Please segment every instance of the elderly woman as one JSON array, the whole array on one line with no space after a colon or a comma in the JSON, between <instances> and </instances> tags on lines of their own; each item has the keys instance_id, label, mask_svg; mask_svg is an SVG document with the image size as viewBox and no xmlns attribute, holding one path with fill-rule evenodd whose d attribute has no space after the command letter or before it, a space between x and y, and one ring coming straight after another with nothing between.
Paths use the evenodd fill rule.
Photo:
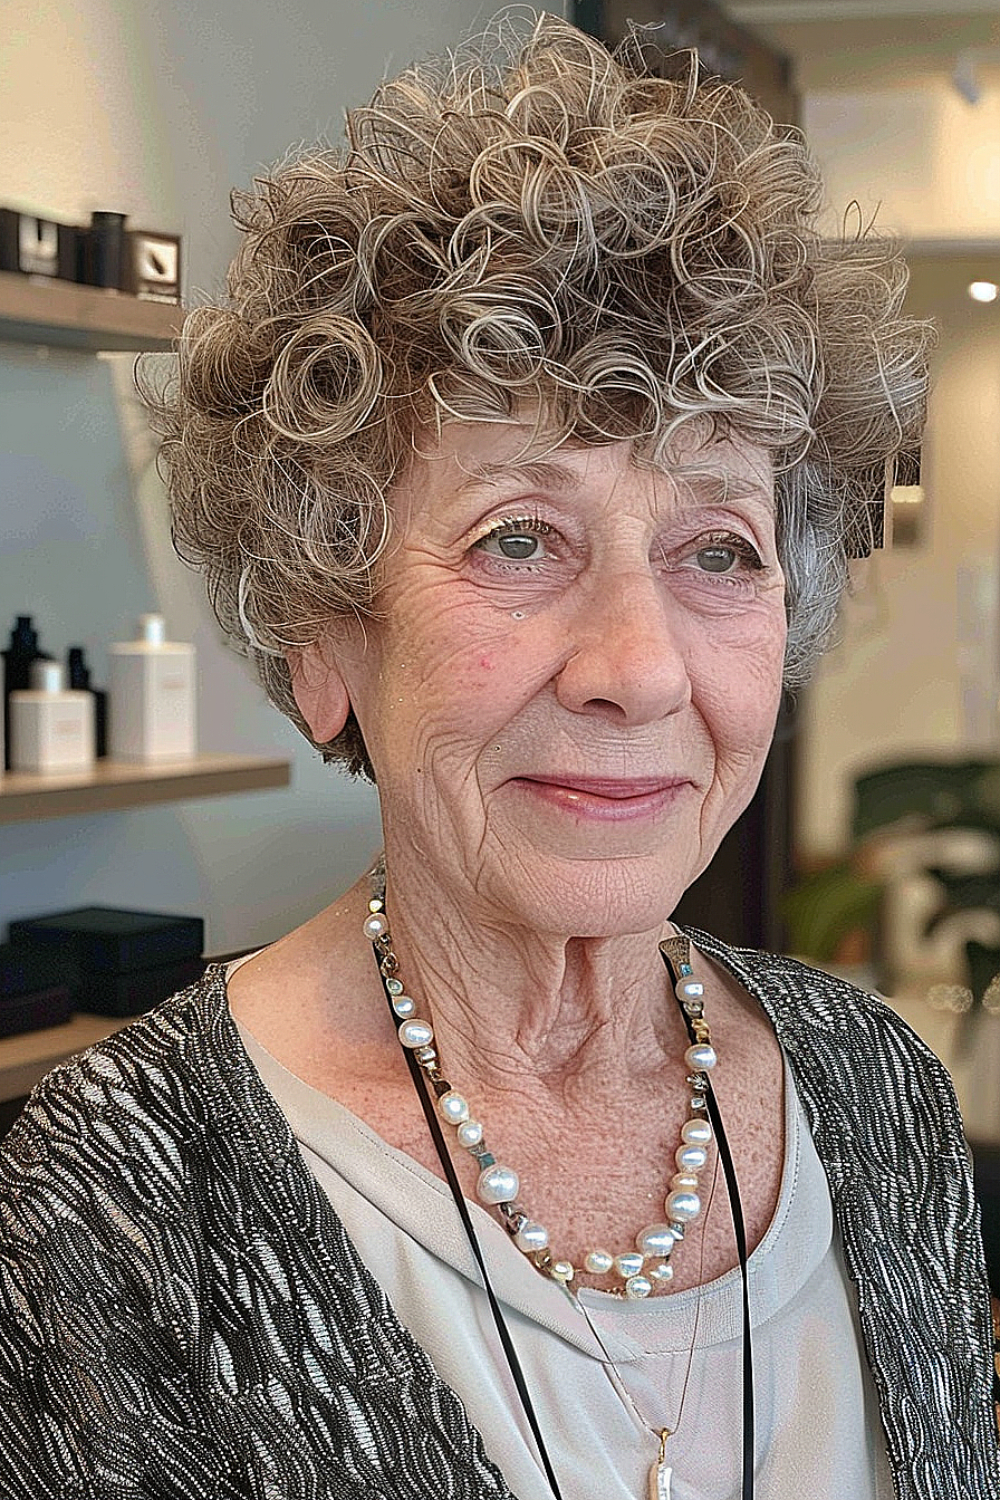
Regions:
<instances>
[{"instance_id":1,"label":"elderly woman","mask_svg":"<svg viewBox=\"0 0 1000 1500\"><path fill-rule=\"evenodd\" d=\"M784 686L801 684L828 634L876 474L920 433L926 331L900 316L904 274L891 248L869 238L831 245L815 232L818 183L800 139L719 81L655 78L549 17L507 58L408 71L349 118L349 146L288 162L238 202L244 239L224 304L192 313L162 410L179 548L206 568L219 619L256 659L271 696L326 758L374 779L382 802L385 860L301 929L178 996L44 1081L6 1147L0 1297L3 1494L15 1497L454 1497L586 1500L917 1500L1000 1494L990 1389L989 1304L962 1125L945 1071L885 1005L833 978L672 925L671 912L754 794Z\"/></svg>"}]
</instances>

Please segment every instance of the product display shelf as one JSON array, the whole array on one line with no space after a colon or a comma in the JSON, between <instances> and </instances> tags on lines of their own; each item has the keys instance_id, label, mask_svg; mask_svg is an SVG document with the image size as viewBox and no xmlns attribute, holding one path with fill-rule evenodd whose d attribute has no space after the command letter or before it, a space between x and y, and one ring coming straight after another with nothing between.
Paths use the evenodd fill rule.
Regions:
<instances>
[{"instance_id":1,"label":"product display shelf","mask_svg":"<svg viewBox=\"0 0 1000 1500\"><path fill-rule=\"evenodd\" d=\"M201 754L184 760L144 763L99 760L90 770L72 773L33 774L10 772L0 775L0 824L117 810L165 802L280 788L290 785L290 761L271 757L212 754Z\"/></svg>"},{"instance_id":2,"label":"product display shelf","mask_svg":"<svg viewBox=\"0 0 1000 1500\"><path fill-rule=\"evenodd\" d=\"M179 332L185 313L180 305L141 299L130 295L55 279L0 271L0 341L73 348L88 351L159 351L169 349Z\"/></svg>"}]
</instances>

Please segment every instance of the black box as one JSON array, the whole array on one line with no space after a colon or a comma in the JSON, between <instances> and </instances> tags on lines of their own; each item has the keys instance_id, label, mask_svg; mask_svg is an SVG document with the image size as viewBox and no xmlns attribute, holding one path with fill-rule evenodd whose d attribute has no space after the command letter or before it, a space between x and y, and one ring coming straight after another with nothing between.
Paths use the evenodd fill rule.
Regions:
<instances>
[{"instance_id":1,"label":"black box","mask_svg":"<svg viewBox=\"0 0 1000 1500\"><path fill-rule=\"evenodd\" d=\"M81 972L73 991L74 1009L114 1017L139 1016L201 978L206 966L201 956L178 959L167 964L116 973L96 971Z\"/></svg>"},{"instance_id":2,"label":"black box","mask_svg":"<svg viewBox=\"0 0 1000 1500\"><path fill-rule=\"evenodd\" d=\"M58 275L62 279L81 284L86 284L88 276L87 261L89 237L89 230L83 225L59 223L58 228Z\"/></svg>"},{"instance_id":3,"label":"black box","mask_svg":"<svg viewBox=\"0 0 1000 1500\"><path fill-rule=\"evenodd\" d=\"M43 990L11 996L0 997L0 1038L6 1037L46 1028L69 1021L73 1008L73 1001L70 989L65 985L58 985Z\"/></svg>"},{"instance_id":4,"label":"black box","mask_svg":"<svg viewBox=\"0 0 1000 1500\"><path fill-rule=\"evenodd\" d=\"M56 987L72 986L76 973L76 963L57 950L37 949L25 944L0 944L0 1001L17 998Z\"/></svg>"},{"instance_id":5,"label":"black box","mask_svg":"<svg viewBox=\"0 0 1000 1500\"><path fill-rule=\"evenodd\" d=\"M204 940L204 921L198 918L102 907L88 907L9 923L9 937L13 944L27 943L35 949L56 950L74 961L80 976L98 974L110 975L157 967L185 959L201 958Z\"/></svg>"}]
</instances>

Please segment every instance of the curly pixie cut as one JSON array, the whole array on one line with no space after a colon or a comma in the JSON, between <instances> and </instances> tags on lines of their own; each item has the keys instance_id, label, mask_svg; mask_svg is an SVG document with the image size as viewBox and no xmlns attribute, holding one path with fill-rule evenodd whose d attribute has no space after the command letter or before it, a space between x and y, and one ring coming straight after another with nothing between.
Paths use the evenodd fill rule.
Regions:
<instances>
[{"instance_id":1,"label":"curly pixie cut","mask_svg":"<svg viewBox=\"0 0 1000 1500\"><path fill-rule=\"evenodd\" d=\"M243 240L221 305L199 307L186 319L174 378L149 400L164 441L177 551L205 571L214 610L236 646L254 658L269 696L313 742L293 698L288 658L319 640L334 615L377 610L380 563L392 532L390 497L426 431L452 420L510 420L526 410L543 414L547 441L632 441L638 462L661 463L680 425L693 420L768 447L775 463L779 553L787 582L787 687L802 685L828 637L876 492L894 455L919 443L926 392L927 327L901 315L907 273L894 243L867 233L831 242L815 227L822 194L816 169L798 132L778 125L739 87L700 77L694 56L680 55L675 77L649 76L635 40L615 53L549 14L518 28L508 19L491 35L381 85L367 106L349 112L343 148L318 148L282 163L232 202ZM354 717L323 755L372 774Z\"/></svg>"}]
</instances>

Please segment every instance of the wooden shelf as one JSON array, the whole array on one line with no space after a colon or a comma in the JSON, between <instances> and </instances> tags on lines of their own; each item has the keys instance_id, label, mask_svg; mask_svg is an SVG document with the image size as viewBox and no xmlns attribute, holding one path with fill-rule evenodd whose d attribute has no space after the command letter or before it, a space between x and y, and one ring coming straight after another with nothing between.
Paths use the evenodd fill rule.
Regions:
<instances>
[{"instance_id":1,"label":"wooden shelf","mask_svg":"<svg viewBox=\"0 0 1000 1500\"><path fill-rule=\"evenodd\" d=\"M66 774L5 773L0 778L0 824L123 809L171 801L286 787L290 781L290 762L284 759L213 754L202 754L190 759L158 763L129 763L102 759L89 771Z\"/></svg>"},{"instance_id":2,"label":"wooden shelf","mask_svg":"<svg viewBox=\"0 0 1000 1500\"><path fill-rule=\"evenodd\" d=\"M74 348L91 352L121 350L168 350L178 334L185 314L181 305L144 300L111 290L86 286L51 278L0 271L0 341Z\"/></svg>"},{"instance_id":3,"label":"wooden shelf","mask_svg":"<svg viewBox=\"0 0 1000 1500\"><path fill-rule=\"evenodd\" d=\"M66 1023L0 1039L0 1103L28 1094L42 1077L61 1062L99 1041L130 1023L135 1017L113 1017L76 1013Z\"/></svg>"}]
</instances>

